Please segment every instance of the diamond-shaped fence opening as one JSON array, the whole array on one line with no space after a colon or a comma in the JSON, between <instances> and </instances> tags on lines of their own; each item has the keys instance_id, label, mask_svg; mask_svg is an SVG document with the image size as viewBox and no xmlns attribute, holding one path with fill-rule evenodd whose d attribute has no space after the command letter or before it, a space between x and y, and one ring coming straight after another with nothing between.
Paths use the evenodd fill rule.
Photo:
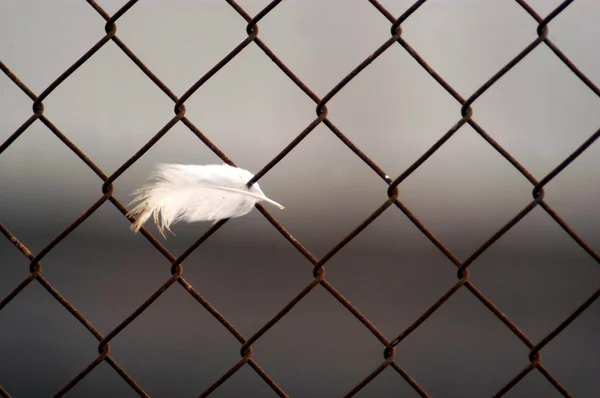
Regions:
<instances>
[{"instance_id":1,"label":"diamond-shaped fence opening","mask_svg":"<svg viewBox=\"0 0 600 398\"><path fill-rule=\"evenodd\" d=\"M405 33L403 24L421 12L432 12L435 2L417 1L399 15L392 14L383 3L373 0L365 1L361 13L370 8L369 21L378 16L390 35L371 49L367 57L357 64L345 65L349 73L341 81L333 82L329 91L318 94L294 73L294 65L287 64L269 47L269 39L282 40L290 47L294 41L305 49L310 41L302 41L302 29L305 29L311 40L318 40L324 22L331 21L331 26L336 27L336 13L343 13L345 8L338 5L334 12L320 13L321 2L302 4L302 11L296 18L303 23L302 29L276 24L275 37L266 33L264 38L258 30L262 19L268 17L271 20L285 14L288 19L296 16L287 9L280 15L275 10L285 1L275 0L255 15L249 15L243 6L232 0L224 2L228 4L228 27L238 20L240 28L246 32L231 48L222 48L212 53L227 53L220 61L206 68L207 60L194 52L194 47L180 50L186 52L182 59L169 59L160 70L169 69L169 82L177 75L177 63L186 62L186 76L195 72L194 82L184 92L176 94L144 63L144 56L133 50L137 45L141 53L153 59L149 64L158 61L158 47L168 45L170 55L179 53L177 40L169 40L164 26L152 26L145 41L144 37L135 37L135 44L129 48L127 38L135 35L135 29L128 29L121 39L117 30L119 23L127 24L130 19L122 17L135 12L138 0L129 0L111 16L103 9L102 2L87 0L90 11L105 21L104 31L99 32L96 43L81 55L78 60L38 93L28 87L38 86L39 82L28 83L26 75L19 72L27 57L5 57L3 53L0 68L4 75L0 84L10 85L10 91L0 87L0 96L20 90L30 99L33 111L15 131L0 132L0 181L7 184L1 187L0 198L9 204L21 199L11 196L11 185L17 184L16 170L30 167L22 149L23 158L9 162L1 162L5 156L8 160L11 146L17 147L20 140L33 131L29 129L35 123L57 144L76 156L75 160L92 172L85 187L89 187L95 177L98 194L81 215L69 224L61 233L48 239L43 230L32 238L23 231L36 230L36 220L44 219L36 209L28 210L27 229L9 216L10 209L2 203L5 219L0 219L0 230L9 244L3 244L0 255L0 268L12 267L22 264L13 261L15 253L5 253L5 248L13 245L29 263L29 275L15 284L15 273L0 269L0 292L7 295L0 297L0 397L26 396L26 394L63 396L69 392L77 395L94 383L104 384L95 391L107 391L106 383L114 383L118 377L125 381L110 393L126 391L143 396L190 394L190 390L202 397L242 391L244 388L232 385L249 380L248 389L262 395L268 391L279 396L327 396L345 390L345 397L359 394L393 394L410 390L415 396L502 396L512 390L518 395L529 388L553 391L556 395L572 396L574 390L586 396L596 396L600 391L595 387L589 361L579 364L579 375L568 374L565 362L574 359L567 356L557 360L543 360L544 348L566 334L565 329L583 313L593 311L590 306L600 296L600 289L574 295L579 299L570 312L561 309L561 317L549 328L544 326L545 335L532 339L488 297L502 297L502 301L514 311L518 305L510 301L509 293L500 294L510 283L476 284L470 276L473 267L486 267L485 260L477 263L477 259L534 210L543 212L551 222L564 232L562 236L600 267L600 254L548 203L544 188L600 137L600 130L588 132L588 139L580 140L582 132L562 131L560 139L577 149L565 156L561 151L559 162L546 175L535 175L523 165L530 164L531 159L522 159L506 148L518 146L517 140L504 147L502 134L490 127L494 118L503 118L501 126L511 126L511 114L503 111L493 112L498 102L486 101L489 121L481 124L476 120L478 100L508 73L518 73L519 68L513 68L541 47L546 53L552 54L554 65L562 64L564 73L572 73L573 80L587 88L589 98L600 99L600 90L549 37L553 20L577 5L574 0L566 0L545 16L537 14L535 7L522 0L512 2L508 16L518 12L521 35L525 16L536 29L517 52L511 55L509 63L498 65L490 79L480 84L474 92L459 92L418 53L422 40L412 47L410 37L415 37ZM269 247L269 238L263 237L253 250L247 250L250 240L239 241L232 246L227 234L227 228L221 229L229 220L223 220L205 228L205 232L188 247L177 247L180 254L173 254L147 229L142 228L142 236L123 238L123 232L113 236L93 233L106 227L97 217L89 217L105 206L113 207L131 223L135 218L128 216L124 189L119 182L130 178L119 179L160 141L163 142L169 134L189 134L224 162L234 165L234 159L228 157L226 148L220 148L211 141L211 129L219 125L219 118L229 122L237 116L230 109L223 109L223 114L211 115L210 124L203 117L187 117L185 103L197 92L202 92L203 86L241 53L252 47L254 67L261 68L256 53L269 64L269 72L261 74L263 81L270 73L281 72L292 88L314 104L314 116L297 115L288 130L294 129L299 120L309 120L285 141L278 154L264 162L251 183L261 180L269 172L287 167L284 160L291 153L302 152L302 141L310 135L328 134L330 144L341 145L353 158L352 168L362 167L381 182L381 201L376 206L359 206L361 209L345 216L343 211L334 212L319 209L319 217L280 218L284 223L258 203L257 211L249 220L261 220L263 228L273 228L273 233L280 235L289 250L282 250L280 241L276 250ZM427 130L426 138L429 141L427 149L414 157L415 161L398 174L389 175L378 165L378 155L364 152L341 129L353 119L346 117L346 122L336 125L336 113L344 112L343 106L333 106L329 111L328 103L385 52L402 51L403 59L408 58L431 77L440 90L448 93L459 109L453 124L434 134ZM470 140L455 140L456 135L469 135L478 140L479 146L465 149L475 151L484 144L488 147L486 153L493 153L495 163L503 162L512 169L511 178L520 178L529 185L532 194L516 211L503 207L493 219L502 219L502 221L485 227L474 242L484 242L473 250L469 243L469 252L460 258L452 251L453 245L433 233L443 227L430 228L429 218L420 215L403 199L403 188L407 189L407 197L419 199L419 187L412 192L410 187L418 185L419 173L415 173L431 157L452 139L453 144ZM114 142L102 143L101 148L109 148L115 152L112 159L120 159L116 169L104 170L76 144L86 134L95 134L96 130L86 133L75 117L71 118L61 99L62 109L53 120L51 101L45 101L81 67L110 46L112 53L119 51L132 66L152 82L151 88L144 84L146 92L155 87L154 95L162 95L171 101L173 114L163 125L156 125L150 133L136 135L136 143L141 137L147 137L144 145L131 151L132 139L122 146L119 140L127 139L120 132ZM456 279L440 290L436 299L430 299L425 311L406 323L406 314L401 321L386 321L386 332L394 325L402 325L402 330L384 335L370 319L381 319L381 315L373 316L379 304L388 306L383 317L393 317L394 313L411 306L409 297L402 302L376 303L372 299L356 300L356 307L327 277L328 266L335 267L335 277L330 280L353 281L352 283L340 282L340 286L350 289L352 283L361 283L361 272L369 275L368 284L360 288L377 288L377 278L386 280L387 289L394 288L393 278L403 278L404 287L407 280L418 279L414 291L425 285L428 279L437 281L434 291L439 291L439 281L443 279L429 275L438 268L439 258L436 260L436 266L419 268L418 264L425 260L402 252L394 253L394 241L402 245L401 228L390 232L385 244L385 252L378 252L377 239L369 237L360 247L361 255L348 256L328 264L346 246L378 219L381 220L393 212L416 228L414 231L427 239L420 239L428 245L428 250L436 250L447 260L446 265L456 273ZM54 312L58 304L70 313L69 333L85 334L97 340L97 356L90 358L88 345L85 350L70 346L69 334L57 335L55 342L52 333L57 327L42 324L52 322L53 313L44 310L50 303L31 300L30 284L36 284L36 293L46 293L46 300L51 300ZM348 52L355 56L368 41L361 41L361 48L352 48L356 34L345 25L335 35L327 35L328 60L299 59L287 47L286 56L295 62L302 62L302 76L313 66L327 64L327 70L339 70L337 65L329 68L331 60L341 57L343 59ZM324 189L305 190L311 194L301 196L296 203L298 207L322 194L323 203L329 206L355 202L366 196L361 191L365 187L344 170L345 159L331 167L330 176L343 175L347 186L338 189L336 196ZM111 247L110 239L146 239L144 256L112 256L108 248L103 256L94 256L86 244L81 244L82 235L104 240L102 247ZM96 84L102 85L102 79L110 79L110 74L119 73L118 66L94 74L99 80L69 87L69 101L89 101L89 107L98 101L83 95L80 99L72 97ZM60 272L61 262L68 261L68 253L78 251L73 257L80 268L78 272L90 272L85 283L67 288L59 288L69 283L70 273ZM29 367L43 373L33 372L26 390L15 381L20 369L25 373L27 359L35 360L36 343L52 346L39 359L38 366ZM419 131L402 132L405 136L394 138L390 148L384 134L375 132L369 138L369 147L386 146L385 153L394 153L394 147L419 136ZM68 205L65 198L76 193L77 187L68 188L74 192L46 194L48 202L43 212L72 214L64 210ZM310 236L311 229L314 237L331 230L341 230L327 225L342 217L353 226L349 228L341 220L342 238L336 233L335 239L313 239L308 246L294 236ZM525 274L530 284L543 277L538 266L536 272L519 272L519 266L505 267L508 274L499 279L505 281L519 280ZM232 145L238 141L250 151L255 141L249 127L238 132L227 132L227 137L235 134L235 139L226 141ZM285 276L281 270L272 274L268 271L270 266L296 267L291 275L304 274L306 279L294 282L277 280ZM96 312L103 307L119 306L119 312L130 314L114 323ZM529 250L525 237L521 246L517 243L506 244L514 249L520 267L527 267L528 256L518 257ZM232 276L236 266L252 267L252 262L261 261L255 272L264 272L265 275L253 273L251 277ZM510 345L519 345L523 350L516 352L517 358L500 348L476 349L511 340ZM499 175L478 174L488 182L480 189L511 183ZM177 378L168 378L165 373L171 367L186 362L197 367L180 373ZM360 119L361 130L365 126L383 130L381 126L377 127L377 109L369 108L368 119ZM481 4L469 18L483 18L480 22L469 24L469 30L486 25L485 20L493 17L489 12L481 17ZM244 316L231 316L242 321L245 326L239 329L227 317L227 312L243 306ZM54 360L69 360L69 376L63 380L64 372L48 366ZM403 128L388 125L397 122L399 116L382 115L387 135ZM10 36L2 38L4 52L28 52L18 47ZM265 298L257 298L262 293L260 286L269 286L269 312L264 309L254 310ZM460 240L460 223L448 223L440 236L456 233L452 237ZM212 288L210 280L210 269L219 268L222 290ZM102 288L103 278L120 278L119 283L109 283L110 286L116 286L124 297ZM441 203L438 212L453 208L442 204L449 199L443 196L423 198L427 203ZM22 320L32 315L40 322L33 324L37 329L27 329L27 333L19 333L23 328ZM131 266L136 260L151 268L152 280ZM155 24L162 19L156 2L144 6L152 10L153 19L147 23ZM556 289L554 300L572 304L573 298L567 301L568 289ZM168 264L169 275L158 283L155 277L161 264ZM330 41L332 37L343 40L343 52L338 57ZM190 295L185 305L175 303L171 289L178 289L178 295ZM227 256L219 256L220 250L232 251L227 254L248 252L238 260L227 260ZM344 375L333 381L330 373L332 364L338 364ZM462 380L468 380L459 386L451 384L452 372L461 372ZM336 156L328 158L326 152L313 157L326 164L335 163ZM580 344L598 346L597 335L589 334ZM476 207L492 213L495 207L505 203L482 203ZM204 42L213 38L205 36L210 29L204 25L197 46L201 48ZM487 42L488 35L478 39L477 48L494 46L496 41ZM443 12L447 7L456 7L448 3L436 10L431 19L444 18ZM43 12L61 12L58 3L47 3ZM144 359L161 362L150 371L141 365ZM136 85L124 88L127 98L134 101ZM506 257L498 255L492 263L497 273ZM310 303L327 295L327 305L300 305L300 303ZM11 33L28 35L26 42L31 42L31 26ZM486 59L485 70L498 59L505 59L506 47L501 56ZM202 328L202 319L212 319L210 328L194 333L195 328ZM9 19L16 2L3 7L4 17ZM541 139L539 134L535 137L539 148L544 148L544 141L558 138L549 136ZM431 37L442 39L453 31L434 31ZM44 56L53 51L59 51L61 44L54 41L48 44L56 48L44 50ZM311 328L311 334L297 335L295 329L305 326ZM118 86L113 83L103 89L112 92L112 95L119 96ZM394 297L408 297L410 295L379 294L372 297L386 297L392 301ZM372 346L379 346L379 358L374 366ZM311 13L319 15L317 28L311 27ZM589 278L598 277L588 264L584 273ZM342 311L344 323L327 316ZM239 355L232 362L231 346L237 344ZM96 295L95 298L75 299L76 293ZM273 116L291 105L273 106ZM236 75L236 84L243 85L247 75ZM359 364L350 370L344 368L346 362L357 361ZM135 108L138 114L145 101L141 95ZM518 195L518 188L502 190L507 195ZM381 270L398 270L394 275L378 275ZM238 92L256 91L256 82ZM411 250L418 250L417 240L409 238ZM461 334L462 342L454 346L452 336ZM253 121L252 130L260 129L260 117ZM93 26L86 26L85 40L89 40ZM94 267L108 267L106 272L94 274ZM154 291L139 302L140 291ZM201 2L208 12L216 5L209 2ZM456 200L470 192L451 192ZM211 366L210 355L219 357L218 365ZM536 146L520 153L537 155ZM224 47L236 35L217 42ZM485 155L469 158L485 164ZM470 195L470 207L475 199L491 195ZM567 265L577 274L577 260ZM88 360L87 364L73 373L73 367ZM227 338L214 337L219 327ZM325 254L318 258L306 248L315 246L314 253ZM34 388L54 388L60 385L56 391L40 391ZM509 31L510 19L499 23ZM561 118L561 126L577 127ZM101 331L93 323L112 326ZM302 189L288 189L296 195L303 195ZM246 321L253 311L261 317L254 317L253 321ZM512 204L522 203L521 199L507 198ZM478 311L486 314L483 320L476 320ZM418 87L411 87L411 95L418 95ZM542 242L535 250L549 250ZM19 357L14 348L28 351ZM344 270L346 261L358 262ZM217 233L223 240L216 241L210 237ZM217 301L227 310L222 312L215 305ZM196 310L202 312L202 317L187 312ZM319 181L315 172L307 180ZM355 272L352 277L344 278L344 272ZM284 381L279 381L287 373L294 375ZM414 173L414 182L403 184ZM161 322L168 322L170 327L161 329ZM395 229L393 223L387 222L386 229ZM376 81L381 84L385 79L378 74ZM130 126L114 126L126 132ZM568 255L565 259L549 259L548 261L569 261ZM494 318L494 324L478 325ZM385 261L386 267L378 267L376 262ZM126 240L121 241L121 248L130 245ZM600 168L585 175L598 175ZM35 67L44 72L44 62ZM377 189L377 184L367 184L369 189ZM279 253L277 259L264 253ZM495 369L501 363L511 368ZM410 98L402 98L402 104L410 103ZM394 105L380 107L389 112ZM185 332L177 335L177 328L185 328ZM468 52L468 48L461 48L457 54ZM73 109L85 109L79 102ZM483 373L496 372L487 379ZM185 380L191 380L192 385L183 386ZM415 99L419 103L427 102L426 98ZM319 88L326 77L320 75ZM569 281L569 285L577 288L577 282ZM86 288L86 284L96 283L94 288ZM19 307L19 302L27 301L27 306ZM292 251L295 259L286 261ZM148 261L153 255L161 261ZM354 341L356 339L371 339L369 342ZM131 19L143 23L138 15ZM157 53L154 53L153 41L156 40ZM386 72L393 73L392 68L380 69ZM8 118L12 130L14 117ZM160 383L147 387L154 379ZM35 252L29 251L38 246L43 248ZM238 227L248 235L246 226ZM119 361L120 354L130 358ZM325 359L317 357L321 354L330 355ZM437 180L446 180L442 172ZM390 77L391 88L397 83ZM32 339L31 344L18 339ZM377 101L397 97L390 95ZM472 55L465 60L474 63ZM372 80L361 80L363 86ZM167 7L180 7L172 2ZM189 15L181 15L189 23ZM369 97L355 103L368 102ZM20 162L14 169L11 162ZM17 190L24 197L27 191ZM205 250L209 253L205 257L200 254ZM526 315L535 319L535 312ZM71 236L75 230L84 232ZM136 353L136 351L152 350L151 352ZM555 96L560 90L550 90ZM210 103L210 98L198 103ZM482 164L481 170L491 170ZM470 178L461 175L462 182ZM43 38L43 31L35 34ZM53 271L47 271L44 267L52 267ZM75 31L77 24L68 28ZM185 270L190 270L188 281ZM585 109L576 115L585 115ZM127 288L136 294L127 294ZM209 372L198 367L206 366ZM44 316L34 316L43 311ZM273 48L281 46L281 40ZM425 307L419 300L419 308ZM466 182L464 185L476 190ZM478 351L470 357L469 352ZM244 65L235 65L243 70ZM478 363L486 363L486 366L479 366ZM178 14L170 15L173 20ZM16 65L10 65L14 58ZM451 187L443 192L453 191ZM124 341L130 341L124 348ZM162 343L162 338L170 340ZM44 336L36 339L37 334Z\"/></svg>"}]
</instances>

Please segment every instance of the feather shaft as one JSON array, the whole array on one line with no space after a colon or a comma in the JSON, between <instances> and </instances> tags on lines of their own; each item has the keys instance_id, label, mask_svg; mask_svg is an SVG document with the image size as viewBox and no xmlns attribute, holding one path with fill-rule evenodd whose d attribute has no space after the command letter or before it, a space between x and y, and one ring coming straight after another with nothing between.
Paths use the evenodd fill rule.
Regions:
<instances>
[{"instance_id":1,"label":"feather shaft","mask_svg":"<svg viewBox=\"0 0 600 398\"><path fill-rule=\"evenodd\" d=\"M252 192L242 190L234 188L219 186L202 185L203 187L232 192L235 192L240 194L249 196L259 200L265 201L274 205L278 207L283 210L286 207L270 199L264 195L256 194Z\"/></svg>"}]
</instances>

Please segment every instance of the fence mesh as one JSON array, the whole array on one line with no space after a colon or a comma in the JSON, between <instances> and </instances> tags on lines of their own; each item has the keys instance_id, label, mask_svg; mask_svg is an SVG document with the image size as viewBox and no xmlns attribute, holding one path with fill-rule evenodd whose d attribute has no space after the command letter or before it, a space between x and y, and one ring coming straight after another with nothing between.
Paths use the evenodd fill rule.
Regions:
<instances>
[{"instance_id":1,"label":"fence mesh","mask_svg":"<svg viewBox=\"0 0 600 398\"><path fill-rule=\"evenodd\" d=\"M540 341L534 342L469 280L469 269L478 257L536 207L540 207L584 250L600 265L600 255L578 235L544 199L544 187L599 138L600 130L594 133L546 176L538 180L475 121L471 107L481 95L539 46L546 46L599 98L600 90L561 51L548 37L549 26L553 19L567 8L574 0L564 1L544 18L523 0L514 0L538 23L537 37L477 90L465 99L436 72L402 36L402 24L427 1L417 1L400 16L395 18L379 1L368 0L390 23L390 37L375 52L358 65L321 99L286 66L259 36L258 23L283 1L273 1L253 17L232 0L226 1L247 23L247 37L185 92L181 97L176 96L116 35L118 20L136 4L137 0L129 1L113 15L109 15L93 0L86 1L106 21L105 36L53 82L38 96L6 65L0 61L0 70L33 101L33 113L0 147L0 154L15 142L37 119L44 124L102 180L102 196L86 211L38 253L33 253L0 222L0 231L30 262L30 274L0 301L0 311L31 283L38 282L99 341L97 358L58 391L54 396L63 396L105 360L141 397L150 396L110 355L110 342L172 286L178 283L230 333L239 341L241 358L236 364L201 393L200 397L208 396L244 366L250 366L279 396L287 397L286 392L261 367L253 357L252 346L312 290L320 286L335 298L381 342L383 359L380 365L356 384L345 396L354 396L389 366L421 396L429 398L428 392L405 370L395 355L395 348L460 289L466 289L486 306L529 350L528 364L493 395L503 396L532 371L537 371L564 397L572 395L541 361L541 351L600 296L600 288ZM224 219L213 226L177 258L144 228L140 232L171 264L171 277L139 307L107 335L101 334L42 274L42 259L107 201L127 217L128 210L113 194L113 183L180 121L209 148L226 163L234 165L233 161L207 138L186 116L185 102L222 68L252 43L260 48L268 58L316 104L316 117L295 139L257 173L250 183L258 181L284 158L319 125L323 124L390 186L387 191L389 199L321 258L317 258L287 231L281 223L259 204L255 207L312 265L313 280L252 336L244 336L197 291L183 276L183 261L228 221ZM400 185L465 124L469 125L531 183L533 200L466 259L462 261L438 239L411 211L398 197ZM383 53L397 44L405 51L462 106L459 120L413 164L400 175L392 179L340 131L328 117L327 103L347 84ZM385 336L326 279L325 264L390 206L396 206L457 268L457 280L448 290L408 327L395 336ZM43 101L68 77L110 41L116 44L174 104L174 117L136 153L111 175L107 175L44 115ZM0 385L0 396L11 397L10 393Z\"/></svg>"}]
</instances>

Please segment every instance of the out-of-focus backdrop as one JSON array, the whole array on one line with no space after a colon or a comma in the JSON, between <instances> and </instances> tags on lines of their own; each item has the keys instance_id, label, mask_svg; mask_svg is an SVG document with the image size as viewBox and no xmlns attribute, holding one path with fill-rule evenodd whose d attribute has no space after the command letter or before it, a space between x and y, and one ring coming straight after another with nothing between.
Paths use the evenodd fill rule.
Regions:
<instances>
[{"instance_id":1,"label":"out-of-focus backdrop","mask_svg":"<svg viewBox=\"0 0 600 398\"><path fill-rule=\"evenodd\" d=\"M536 345L600 288L600 266L539 206L481 255L470 267L470 281ZM600 128L600 99L543 42L473 103L473 119L539 181ZM396 179L461 118L461 105L396 42L327 103L329 120L388 175ZM531 202L533 185L467 124L399 186L401 202L462 261ZM326 278L390 341L406 329L458 280L455 265L434 246L396 206L390 207L326 264ZM110 40L43 100L44 115L109 176L173 118L174 103ZM257 173L316 118L316 105L255 43L251 43L186 101L186 117L238 166ZM322 123L259 181L266 194L287 208L266 208L316 258L320 258L387 200L387 184ZM44 277L105 336L170 278L170 263L140 234L132 234L129 221L108 201L41 259ZM312 280L312 265L255 209L245 217L230 220L184 261L184 278L244 335L250 338ZM464 286L397 347L396 362L432 397L491 397L529 364L529 348ZM253 358L289 397L341 397L383 363L383 344L327 291L319 285L253 345ZM110 355L151 397L196 397L240 360L240 343L177 283L112 340ZM70 150L39 119L0 154L0 223L35 255L102 196L102 181ZM402 24L402 38L465 99L536 39L538 23L517 1L428 0ZM368 1L284 0L259 21L259 37L320 99L390 37L391 22ZM179 97L247 37L245 19L225 0L148 0L135 3L117 22L117 37ZM13 397L48 397L62 388L98 356L96 339L35 280L0 310L0 386ZM46 0L5 0L0 3L0 62L37 95L105 36L105 19L86 1ZM542 350L542 364L574 397L600 396L600 305L595 302ZM545 187L545 200L592 248L600 249L600 144L594 144ZM592 0L574 1L548 24L548 37L595 84L600 83L600 4ZM218 164L222 161L180 122L114 182L114 197L126 205L157 162ZM32 115L32 102L5 73L0 73L0 146ZM105 361L68 392L71 397L138 396ZM6 238L0 235L0 301L29 275L29 260ZM247 364L210 396L277 396ZM358 393L363 396L418 396L417 392L390 367ZM209 228L209 223L176 224L174 234L159 240L176 257ZM512 397L563 395L535 368L507 394ZM560 1L532 0L527 4L543 18L560 5ZM413 1L381 0L381 5L398 18ZM236 3L252 17L269 4L263 0L241 0ZM121 0L96 0L109 16L126 4Z\"/></svg>"}]
</instances>

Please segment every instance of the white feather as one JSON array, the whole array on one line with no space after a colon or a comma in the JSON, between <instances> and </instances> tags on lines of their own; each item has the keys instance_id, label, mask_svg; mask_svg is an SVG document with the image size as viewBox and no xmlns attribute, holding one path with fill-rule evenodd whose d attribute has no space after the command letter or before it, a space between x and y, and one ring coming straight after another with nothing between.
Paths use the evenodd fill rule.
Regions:
<instances>
[{"instance_id":1,"label":"white feather","mask_svg":"<svg viewBox=\"0 0 600 398\"><path fill-rule=\"evenodd\" d=\"M165 229L171 232L170 226L179 221L191 222L202 221L212 221L216 222L222 219L240 217L251 211L257 201L264 201L276 205L281 209L285 207L266 197L256 182L249 188L245 185L254 176L249 171L227 165L194 165L160 164L152 175L154 181L133 192L137 195L131 203L140 202L128 214L137 218L130 228L136 233L153 214L155 222L163 238Z\"/></svg>"}]
</instances>

